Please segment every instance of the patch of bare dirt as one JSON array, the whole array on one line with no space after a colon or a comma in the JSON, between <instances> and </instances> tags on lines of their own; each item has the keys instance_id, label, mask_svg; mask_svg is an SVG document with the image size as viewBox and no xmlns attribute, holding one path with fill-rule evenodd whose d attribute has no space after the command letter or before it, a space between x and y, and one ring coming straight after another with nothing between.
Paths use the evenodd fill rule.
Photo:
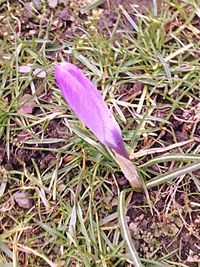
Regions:
<instances>
[{"instance_id":1,"label":"patch of bare dirt","mask_svg":"<svg viewBox=\"0 0 200 267\"><path fill-rule=\"evenodd\" d=\"M200 214L187 205L195 199L185 199L184 195L177 194L178 201L174 200L170 209L167 213L167 205L169 200L169 196L164 194L165 196L161 197L156 204L153 217L149 210L144 211L143 205L145 205L144 195L140 193L134 193L130 208L127 213L129 220L129 228L132 234L137 249L140 253L141 257L152 259L152 257L156 259L163 256L167 253L171 253L173 259L176 263L177 261L184 263L188 266L197 267L200 259L199 251L200 243ZM151 197L158 198L157 192L151 192ZM200 202L200 197L194 201Z\"/></svg>"}]
</instances>

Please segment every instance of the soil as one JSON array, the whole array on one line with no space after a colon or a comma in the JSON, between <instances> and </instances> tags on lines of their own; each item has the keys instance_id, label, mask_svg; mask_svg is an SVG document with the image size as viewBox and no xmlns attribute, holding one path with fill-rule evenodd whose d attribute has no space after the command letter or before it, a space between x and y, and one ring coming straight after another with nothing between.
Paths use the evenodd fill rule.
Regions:
<instances>
[{"instance_id":1,"label":"soil","mask_svg":"<svg viewBox=\"0 0 200 267\"><path fill-rule=\"evenodd\" d=\"M172 253L174 262L178 261L187 264L187 266L198 266L197 261L199 257L199 252L200 240L199 236L200 230L199 222L200 218L200 214L192 211L191 207L188 207L188 203L195 201L200 202L200 197L195 198L185 199L184 195L177 193L176 199L173 203L169 212L166 212L166 207L169 201L169 195L166 194L164 186L157 196L159 191L151 190L151 197L158 200L155 206L156 213L152 216L148 208L145 213L142 207L146 204L144 199L144 195L140 193L134 193L131 205L128 211L129 221L129 227L135 242L136 249L140 252L141 257L152 259L152 255L157 258L163 257L166 253ZM157 250L156 254L152 253ZM194 262L191 262L193 258Z\"/></svg>"}]
</instances>

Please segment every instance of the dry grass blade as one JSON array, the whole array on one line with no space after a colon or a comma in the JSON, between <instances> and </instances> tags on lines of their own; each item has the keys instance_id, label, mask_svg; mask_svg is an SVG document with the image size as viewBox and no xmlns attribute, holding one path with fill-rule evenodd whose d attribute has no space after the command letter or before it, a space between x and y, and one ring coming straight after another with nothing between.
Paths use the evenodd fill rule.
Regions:
<instances>
[{"instance_id":1,"label":"dry grass blade","mask_svg":"<svg viewBox=\"0 0 200 267\"><path fill-rule=\"evenodd\" d=\"M132 159L142 157L146 155L149 155L157 153L162 153L176 148L184 146L190 143L194 142L194 139L189 139L191 140L188 140L181 142L170 145L166 147L147 149L145 150L141 150L135 153L133 152L130 153L130 158Z\"/></svg>"},{"instance_id":2,"label":"dry grass blade","mask_svg":"<svg viewBox=\"0 0 200 267\"><path fill-rule=\"evenodd\" d=\"M117 153L115 151L115 159L118 164L120 167L120 168L124 174L126 179L128 180L130 184L135 190L139 190L139 191L143 189L143 186L139 176L136 169L131 161L123 157Z\"/></svg>"},{"instance_id":3,"label":"dry grass blade","mask_svg":"<svg viewBox=\"0 0 200 267\"><path fill-rule=\"evenodd\" d=\"M38 257L43 259L49 266L54 267L58 267L58 265L54 263L50 260L48 258L46 255L42 254L35 250L31 248L18 243L17 246L22 249L26 251L27 253L31 253Z\"/></svg>"}]
</instances>

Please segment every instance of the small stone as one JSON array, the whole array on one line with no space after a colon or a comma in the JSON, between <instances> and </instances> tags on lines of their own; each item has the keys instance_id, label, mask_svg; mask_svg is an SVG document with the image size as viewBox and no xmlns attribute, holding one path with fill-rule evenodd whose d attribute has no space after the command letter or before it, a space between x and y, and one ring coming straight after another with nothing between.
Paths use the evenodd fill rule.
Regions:
<instances>
[{"instance_id":1,"label":"small stone","mask_svg":"<svg viewBox=\"0 0 200 267\"><path fill-rule=\"evenodd\" d=\"M33 100L31 95L29 94L24 94L20 99L20 103L22 103L22 104L19 110L17 111L21 114L32 114L33 110L33 109L36 105L35 101Z\"/></svg>"},{"instance_id":2,"label":"small stone","mask_svg":"<svg viewBox=\"0 0 200 267\"><path fill-rule=\"evenodd\" d=\"M23 65L25 66L21 65L23 66L19 66L18 71L21 73L30 73L31 69L31 66L29 65Z\"/></svg>"},{"instance_id":3,"label":"small stone","mask_svg":"<svg viewBox=\"0 0 200 267\"><path fill-rule=\"evenodd\" d=\"M174 222L176 222L174 223L178 226L176 227L182 228L183 226L183 220L182 222L181 218L177 217Z\"/></svg>"},{"instance_id":4,"label":"small stone","mask_svg":"<svg viewBox=\"0 0 200 267\"><path fill-rule=\"evenodd\" d=\"M37 68L33 71L33 75L40 78L45 78L46 76L46 72L43 70L39 68Z\"/></svg>"},{"instance_id":5,"label":"small stone","mask_svg":"<svg viewBox=\"0 0 200 267\"><path fill-rule=\"evenodd\" d=\"M133 222L132 221L129 225L129 228L131 232L134 236L139 234L139 230L140 231L138 227L138 224Z\"/></svg>"},{"instance_id":6,"label":"small stone","mask_svg":"<svg viewBox=\"0 0 200 267\"><path fill-rule=\"evenodd\" d=\"M49 7L53 9L57 7L58 3L58 0L48 0Z\"/></svg>"},{"instance_id":7,"label":"small stone","mask_svg":"<svg viewBox=\"0 0 200 267\"><path fill-rule=\"evenodd\" d=\"M14 195L14 199L16 203L17 203L19 207L26 209L30 209L33 205L33 201L29 198L31 198L31 194L27 192L16 192Z\"/></svg>"}]
</instances>

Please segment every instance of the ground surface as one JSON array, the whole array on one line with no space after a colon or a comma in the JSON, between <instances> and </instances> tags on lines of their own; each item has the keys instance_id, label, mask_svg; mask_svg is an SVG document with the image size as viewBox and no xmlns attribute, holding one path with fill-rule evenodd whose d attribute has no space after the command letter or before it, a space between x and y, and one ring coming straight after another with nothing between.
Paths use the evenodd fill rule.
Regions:
<instances>
[{"instance_id":1,"label":"ground surface","mask_svg":"<svg viewBox=\"0 0 200 267\"><path fill-rule=\"evenodd\" d=\"M127 244L131 242L138 253L143 266L200 266L200 160L199 155L200 145L200 12L198 1L182 1L158 2L157 7L149 1L97 1L96 5L91 6L89 1L72 1L54 1L45 2L35 1L0 1L0 74L1 78L0 109L0 266L133 266L133 254ZM53 71L54 64L63 60L76 63L99 88L121 127L126 146L137 168L149 188L149 201L143 192L133 192L128 183L108 152L82 124L64 101L55 83ZM124 201L120 199L120 194L123 190ZM131 7L130 4L140 4Z\"/></svg>"}]
</instances>

